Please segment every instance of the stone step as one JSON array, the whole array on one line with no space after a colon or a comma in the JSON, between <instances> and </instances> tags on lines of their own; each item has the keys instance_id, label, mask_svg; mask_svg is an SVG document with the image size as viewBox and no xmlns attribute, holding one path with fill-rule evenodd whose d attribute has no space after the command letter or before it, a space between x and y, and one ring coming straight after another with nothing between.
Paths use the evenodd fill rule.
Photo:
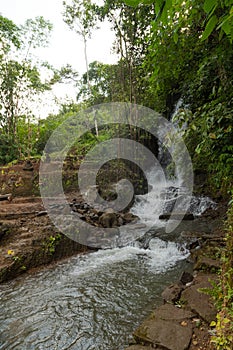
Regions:
<instances>
[{"instance_id":1,"label":"stone step","mask_svg":"<svg viewBox=\"0 0 233 350\"><path fill-rule=\"evenodd\" d=\"M138 343L143 345L145 344L149 345L154 348L159 348L171 350L186 350L191 342L193 330L192 318L196 316L192 312L181 309L169 304L166 304L156 309L149 319L145 320L139 328L133 334L135 339Z\"/></svg>"}]
</instances>

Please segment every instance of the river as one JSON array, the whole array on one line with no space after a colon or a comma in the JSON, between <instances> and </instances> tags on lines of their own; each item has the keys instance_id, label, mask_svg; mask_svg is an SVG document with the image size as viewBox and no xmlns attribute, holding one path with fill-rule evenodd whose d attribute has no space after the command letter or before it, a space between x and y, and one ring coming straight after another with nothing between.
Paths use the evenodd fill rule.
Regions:
<instances>
[{"instance_id":1,"label":"river","mask_svg":"<svg viewBox=\"0 0 233 350\"><path fill-rule=\"evenodd\" d=\"M182 271L192 269L191 265L187 262L188 252L183 245L173 240L167 241L154 237L149 242L149 247L145 248L136 243L120 248L107 249L74 257L54 267L32 275L21 277L0 286L0 350L43 350L47 349L56 350L123 350L132 339L132 332L139 324L161 301L161 293L165 286L178 279ZM164 223L157 219L162 209L162 201L159 195L164 189L159 187L152 172L150 176L150 185L158 191L150 196L139 196L132 211L139 216L142 222L149 226L153 218L153 225L162 228ZM200 214L208 205L208 199L199 199L195 206L196 214Z\"/></svg>"}]
</instances>

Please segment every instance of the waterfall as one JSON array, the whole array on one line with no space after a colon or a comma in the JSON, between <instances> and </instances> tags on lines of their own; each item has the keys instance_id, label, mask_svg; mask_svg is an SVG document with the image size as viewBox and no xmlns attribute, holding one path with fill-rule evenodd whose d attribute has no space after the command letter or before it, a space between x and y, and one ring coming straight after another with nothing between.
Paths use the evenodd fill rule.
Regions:
<instances>
[{"instance_id":1,"label":"waterfall","mask_svg":"<svg viewBox=\"0 0 233 350\"><path fill-rule=\"evenodd\" d=\"M133 239L137 224L129 234L132 238L132 242L126 246L100 250L96 252L72 258L51 269L4 284L0 286L0 349L5 350L21 349L96 350L125 349L131 340L131 334L139 323L152 311L156 304L161 303L161 294L164 287L179 279L182 271L192 269L186 260L189 253L185 246L185 242L179 242L168 234L165 238L157 234L164 230L165 223L158 218L167 200L175 197L178 184L175 180L168 180L165 185L161 180L161 172L154 167L146 175L152 190L146 195L138 195L131 211L140 217L140 223L153 228L146 231L147 239L145 244ZM193 213L198 216L209 204L209 200L193 197Z\"/></svg>"},{"instance_id":2,"label":"waterfall","mask_svg":"<svg viewBox=\"0 0 233 350\"><path fill-rule=\"evenodd\" d=\"M139 217L139 221L134 224L120 226L121 240L111 249L104 249L84 255L74 257L51 268L30 276L20 278L0 286L0 350L22 349L33 350L47 349L68 350L100 350L125 349L131 341L131 334L139 323L154 309L155 305L161 303L161 293L166 286L177 281L184 270L193 270L191 266L186 259L189 254L181 234L184 230L198 230L198 221L183 222L172 232L165 231L166 221L158 219L166 207L172 209L183 190L180 179L174 177L170 179L164 176L165 172L161 166L155 166L146 173L150 191L144 195L137 195L131 212ZM209 198L192 196L188 209L197 218L207 207L215 205ZM163 157L163 151L161 146L160 151L160 164Z\"/></svg>"}]
</instances>

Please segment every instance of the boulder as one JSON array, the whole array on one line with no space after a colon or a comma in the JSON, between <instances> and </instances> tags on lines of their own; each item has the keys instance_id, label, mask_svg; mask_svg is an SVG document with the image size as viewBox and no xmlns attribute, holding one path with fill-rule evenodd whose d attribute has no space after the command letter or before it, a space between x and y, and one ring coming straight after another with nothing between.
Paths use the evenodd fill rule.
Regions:
<instances>
[{"instance_id":1,"label":"boulder","mask_svg":"<svg viewBox=\"0 0 233 350\"><path fill-rule=\"evenodd\" d=\"M190 343L192 338L192 324L191 320L194 316L193 313L176 307L170 304L166 304L156 309L151 317L145 321L143 323L134 333L134 337L139 344L145 344L149 345L154 348L158 348L170 350L184 350L188 349Z\"/></svg>"},{"instance_id":2,"label":"boulder","mask_svg":"<svg viewBox=\"0 0 233 350\"><path fill-rule=\"evenodd\" d=\"M139 218L135 215L129 212L122 215L122 217L124 222L127 223L136 222L138 219Z\"/></svg>"},{"instance_id":3,"label":"boulder","mask_svg":"<svg viewBox=\"0 0 233 350\"><path fill-rule=\"evenodd\" d=\"M171 304L164 304L156 309L153 313L151 317L151 319L161 319L169 321L176 321L181 322L179 321L185 320L192 319L195 315L192 311L181 309Z\"/></svg>"},{"instance_id":4,"label":"boulder","mask_svg":"<svg viewBox=\"0 0 233 350\"><path fill-rule=\"evenodd\" d=\"M169 303L174 303L179 300L179 298L183 289L182 287L177 284L173 284L169 286L163 291L162 296L163 300Z\"/></svg>"},{"instance_id":5,"label":"boulder","mask_svg":"<svg viewBox=\"0 0 233 350\"><path fill-rule=\"evenodd\" d=\"M152 321L148 322L141 326L139 330L135 334L135 339L139 338L142 341L152 345L154 347L160 346L164 349L171 350L184 350L188 349L192 336L192 326L187 327L183 327L182 325L169 321L157 320Z\"/></svg>"},{"instance_id":6,"label":"boulder","mask_svg":"<svg viewBox=\"0 0 233 350\"><path fill-rule=\"evenodd\" d=\"M184 285L186 285L188 283L192 282L194 277L193 276L193 275L188 272L184 271L181 276L180 278L180 282Z\"/></svg>"},{"instance_id":7,"label":"boulder","mask_svg":"<svg viewBox=\"0 0 233 350\"><path fill-rule=\"evenodd\" d=\"M209 323L215 320L216 314L216 310L213 304L209 295L205 294L201 289L212 288L212 284L208 281L216 277L212 275L199 275L197 280L195 278L194 284L183 291L181 295L182 300L186 302L186 307L197 314L205 321Z\"/></svg>"},{"instance_id":8,"label":"boulder","mask_svg":"<svg viewBox=\"0 0 233 350\"><path fill-rule=\"evenodd\" d=\"M99 218L99 224L104 227L107 228L117 227L118 225L118 219L116 213L112 212L104 212Z\"/></svg>"}]
</instances>

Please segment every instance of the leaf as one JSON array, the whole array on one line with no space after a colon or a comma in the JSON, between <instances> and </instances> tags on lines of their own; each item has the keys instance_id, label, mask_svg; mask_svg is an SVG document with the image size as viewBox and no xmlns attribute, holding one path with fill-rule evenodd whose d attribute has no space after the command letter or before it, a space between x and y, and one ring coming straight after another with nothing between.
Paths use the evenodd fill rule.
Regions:
<instances>
[{"instance_id":1,"label":"leaf","mask_svg":"<svg viewBox=\"0 0 233 350\"><path fill-rule=\"evenodd\" d=\"M150 5L155 2L154 1L154 0L143 0L143 4L146 5Z\"/></svg>"},{"instance_id":2,"label":"leaf","mask_svg":"<svg viewBox=\"0 0 233 350\"><path fill-rule=\"evenodd\" d=\"M176 45L179 39L179 36L177 32L175 32L173 36L173 39L175 43Z\"/></svg>"},{"instance_id":3,"label":"leaf","mask_svg":"<svg viewBox=\"0 0 233 350\"><path fill-rule=\"evenodd\" d=\"M165 24L169 23L168 22L168 13L169 11L172 7L172 0L166 0L165 5L161 8L162 10L161 17L160 17L162 22Z\"/></svg>"},{"instance_id":4,"label":"leaf","mask_svg":"<svg viewBox=\"0 0 233 350\"><path fill-rule=\"evenodd\" d=\"M132 7L137 7L140 2L140 0L124 0L125 4Z\"/></svg>"},{"instance_id":5,"label":"leaf","mask_svg":"<svg viewBox=\"0 0 233 350\"><path fill-rule=\"evenodd\" d=\"M216 15L215 15L211 17L207 23L207 24L201 38L202 41L206 40L210 35L212 33L218 22L218 19Z\"/></svg>"},{"instance_id":6,"label":"leaf","mask_svg":"<svg viewBox=\"0 0 233 350\"><path fill-rule=\"evenodd\" d=\"M193 124L192 123L191 128L194 132L195 131L197 130L197 127Z\"/></svg>"},{"instance_id":7,"label":"leaf","mask_svg":"<svg viewBox=\"0 0 233 350\"><path fill-rule=\"evenodd\" d=\"M203 10L207 13L210 13L212 10L217 4L218 0L205 0L203 8L205 9Z\"/></svg>"},{"instance_id":8,"label":"leaf","mask_svg":"<svg viewBox=\"0 0 233 350\"><path fill-rule=\"evenodd\" d=\"M158 15L164 6L164 0L159 0L155 2L155 11L157 15Z\"/></svg>"},{"instance_id":9,"label":"leaf","mask_svg":"<svg viewBox=\"0 0 233 350\"><path fill-rule=\"evenodd\" d=\"M210 324L210 327L215 327L216 326L216 322L214 321L213 320Z\"/></svg>"},{"instance_id":10,"label":"leaf","mask_svg":"<svg viewBox=\"0 0 233 350\"><path fill-rule=\"evenodd\" d=\"M199 143L195 149L195 151L197 154L201 154L200 153L202 149L202 145L200 144Z\"/></svg>"},{"instance_id":11,"label":"leaf","mask_svg":"<svg viewBox=\"0 0 233 350\"><path fill-rule=\"evenodd\" d=\"M221 23L219 27L223 28L221 29L227 34L225 35L229 35L231 32L232 27L232 23L229 21L229 17L227 17L226 20L225 20Z\"/></svg>"},{"instance_id":12,"label":"leaf","mask_svg":"<svg viewBox=\"0 0 233 350\"><path fill-rule=\"evenodd\" d=\"M224 324L228 324L230 321L231 323L230 319L226 318L224 318L223 321Z\"/></svg>"},{"instance_id":13,"label":"leaf","mask_svg":"<svg viewBox=\"0 0 233 350\"><path fill-rule=\"evenodd\" d=\"M209 136L211 139L216 139L217 138L215 133L210 133Z\"/></svg>"}]
</instances>

